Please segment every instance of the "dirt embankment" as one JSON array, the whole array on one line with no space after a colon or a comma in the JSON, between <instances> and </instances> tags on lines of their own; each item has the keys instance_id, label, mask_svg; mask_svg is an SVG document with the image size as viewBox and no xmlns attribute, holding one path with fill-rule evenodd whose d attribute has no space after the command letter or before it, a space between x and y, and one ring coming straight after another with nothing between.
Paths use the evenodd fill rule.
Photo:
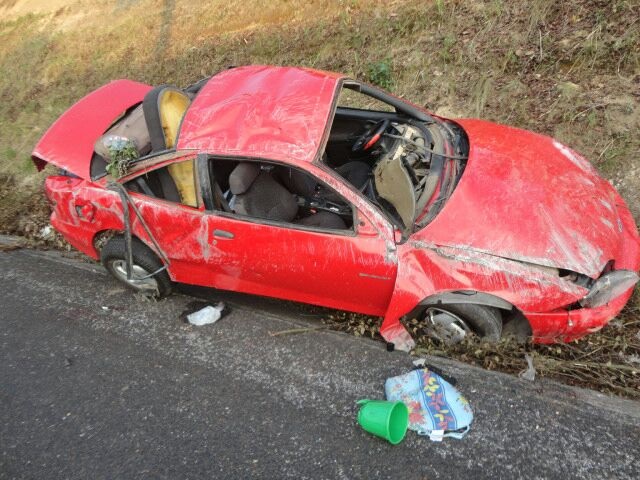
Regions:
<instances>
[{"instance_id":1,"label":"dirt embankment","mask_svg":"<svg viewBox=\"0 0 640 480\"><path fill-rule=\"evenodd\" d=\"M23 245L40 248L53 248L69 250L70 246L62 237L49 226L50 208L43 194L42 177L34 177L28 181L18 181L13 175L0 173L0 217L0 234L18 235L24 238Z\"/></svg>"}]
</instances>

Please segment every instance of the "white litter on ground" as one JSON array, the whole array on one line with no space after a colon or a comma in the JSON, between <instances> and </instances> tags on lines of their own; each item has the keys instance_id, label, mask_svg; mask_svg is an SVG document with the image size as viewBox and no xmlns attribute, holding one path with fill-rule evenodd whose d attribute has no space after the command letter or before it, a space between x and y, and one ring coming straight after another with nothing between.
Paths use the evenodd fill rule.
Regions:
<instances>
[{"instance_id":1,"label":"white litter on ground","mask_svg":"<svg viewBox=\"0 0 640 480\"><path fill-rule=\"evenodd\" d=\"M39 233L40 238L46 239L50 237L53 233L53 229L51 225L47 225L40 230Z\"/></svg>"},{"instance_id":2,"label":"white litter on ground","mask_svg":"<svg viewBox=\"0 0 640 480\"><path fill-rule=\"evenodd\" d=\"M202 309L188 315L187 319L189 323L196 326L200 326L214 323L221 318L222 312L225 307L224 303L220 302L214 306L208 305Z\"/></svg>"},{"instance_id":3,"label":"white litter on ground","mask_svg":"<svg viewBox=\"0 0 640 480\"><path fill-rule=\"evenodd\" d=\"M520 372L519 377L532 382L535 381L536 371L533 364L533 358L529 354L525 354L525 358L527 362L527 369Z\"/></svg>"}]
</instances>

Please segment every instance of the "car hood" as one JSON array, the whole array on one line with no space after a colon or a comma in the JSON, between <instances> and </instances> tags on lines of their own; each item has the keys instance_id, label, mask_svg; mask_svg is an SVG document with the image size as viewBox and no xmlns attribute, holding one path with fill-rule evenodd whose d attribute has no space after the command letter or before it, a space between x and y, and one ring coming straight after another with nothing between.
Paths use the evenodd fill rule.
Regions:
<instances>
[{"instance_id":1,"label":"car hood","mask_svg":"<svg viewBox=\"0 0 640 480\"><path fill-rule=\"evenodd\" d=\"M32 158L38 170L42 170L47 162L85 179L90 179L90 167L96 141L112 124L117 118L129 108L143 100L144 96L152 87L141 83L128 80L115 80L92 92L74 104L55 121L36 145L32 153Z\"/></svg>"},{"instance_id":2,"label":"car hood","mask_svg":"<svg viewBox=\"0 0 640 480\"><path fill-rule=\"evenodd\" d=\"M594 278L598 277L608 261L616 256L622 230L616 204L624 205L621 198L608 182L600 178L593 166L583 157L554 139L526 131L477 120L459 120L469 138L470 151L466 168L454 192L443 209L430 225L414 234L416 239L439 245L470 249L501 257L578 272Z\"/></svg>"}]
</instances>

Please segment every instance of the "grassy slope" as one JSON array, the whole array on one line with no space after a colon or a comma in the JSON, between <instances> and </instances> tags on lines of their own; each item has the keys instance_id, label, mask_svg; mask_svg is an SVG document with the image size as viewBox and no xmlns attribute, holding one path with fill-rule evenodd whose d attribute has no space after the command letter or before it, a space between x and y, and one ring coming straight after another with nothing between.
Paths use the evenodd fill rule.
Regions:
<instances>
[{"instance_id":1,"label":"grassy slope","mask_svg":"<svg viewBox=\"0 0 640 480\"><path fill-rule=\"evenodd\" d=\"M169 83L184 85L231 65L258 63L301 65L340 71L379 83L397 93L440 114L455 116L477 116L553 135L589 157L607 178L611 179L629 203L636 218L640 221L640 140L637 135L640 122L640 3L636 0L571 0L560 2L550 0L380 1L229 0L208 2L207 6L179 0L56 1L32 14L19 16L27 6L11 14L13 0L0 1L0 12L10 14L0 27L0 230L34 233L46 218L46 207L37 193L43 177L36 174L29 160L31 148L50 123L76 99L111 79L126 77L154 84ZM635 322L640 304L636 299L626 316Z\"/></svg>"}]
</instances>

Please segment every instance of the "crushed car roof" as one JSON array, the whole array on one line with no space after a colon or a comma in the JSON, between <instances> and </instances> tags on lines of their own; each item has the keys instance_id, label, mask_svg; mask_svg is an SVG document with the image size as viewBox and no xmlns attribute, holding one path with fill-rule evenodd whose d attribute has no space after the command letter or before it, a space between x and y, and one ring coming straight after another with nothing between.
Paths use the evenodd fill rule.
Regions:
<instances>
[{"instance_id":1,"label":"crushed car roof","mask_svg":"<svg viewBox=\"0 0 640 480\"><path fill-rule=\"evenodd\" d=\"M238 156L289 161L312 161L318 153L329 122L335 96L342 75L334 73L301 68L262 66L247 66L226 70L212 77L202 88L188 110L183 120L177 145L177 149L195 149L222 156Z\"/></svg>"},{"instance_id":2,"label":"crushed car roof","mask_svg":"<svg viewBox=\"0 0 640 480\"><path fill-rule=\"evenodd\" d=\"M133 105L142 101L145 95L152 87L138 82L127 80L115 80L90 93L73 105L54 122L37 144L32 153L32 158L38 169L42 170L47 162L51 163L82 178L90 179L90 164L94 149L94 145L99 136L103 134L118 116Z\"/></svg>"}]
</instances>

